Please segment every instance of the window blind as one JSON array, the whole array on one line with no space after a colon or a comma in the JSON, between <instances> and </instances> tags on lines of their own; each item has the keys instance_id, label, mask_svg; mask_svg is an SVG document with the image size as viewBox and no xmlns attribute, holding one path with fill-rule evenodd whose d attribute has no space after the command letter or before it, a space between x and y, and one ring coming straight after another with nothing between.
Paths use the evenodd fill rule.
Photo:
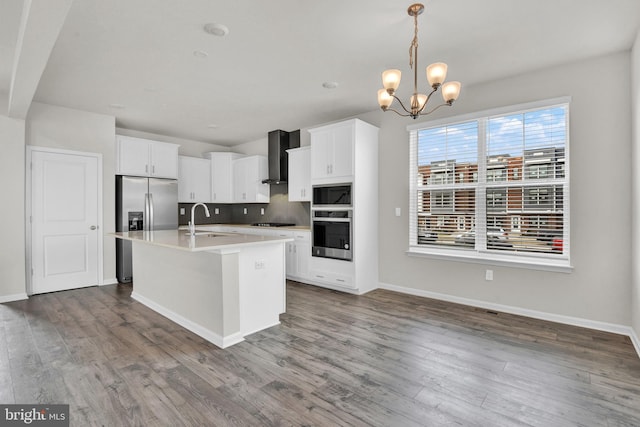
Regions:
<instances>
[{"instance_id":1,"label":"window blind","mask_svg":"<svg viewBox=\"0 0 640 427\"><path fill-rule=\"evenodd\" d=\"M482 116L470 120L413 128L410 132L411 215L410 234L410 245L420 248L440 248L452 251L505 254L516 256L533 256L569 259L569 228L567 211L569 198L568 153L568 102L512 112Z\"/></svg>"}]
</instances>

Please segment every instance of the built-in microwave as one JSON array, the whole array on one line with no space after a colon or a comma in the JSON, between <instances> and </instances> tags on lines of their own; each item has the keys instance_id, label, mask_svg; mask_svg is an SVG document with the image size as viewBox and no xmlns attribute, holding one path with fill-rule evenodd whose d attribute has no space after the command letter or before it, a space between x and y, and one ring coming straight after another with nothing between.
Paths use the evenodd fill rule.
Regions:
<instances>
[{"instance_id":1,"label":"built-in microwave","mask_svg":"<svg viewBox=\"0 0 640 427\"><path fill-rule=\"evenodd\" d=\"M352 183L347 183L343 184L321 185L313 186L312 208L317 208L326 209L334 207L347 208L352 206Z\"/></svg>"},{"instance_id":2,"label":"built-in microwave","mask_svg":"<svg viewBox=\"0 0 640 427\"><path fill-rule=\"evenodd\" d=\"M352 210L312 210L312 256L351 261L353 258L352 235Z\"/></svg>"}]
</instances>

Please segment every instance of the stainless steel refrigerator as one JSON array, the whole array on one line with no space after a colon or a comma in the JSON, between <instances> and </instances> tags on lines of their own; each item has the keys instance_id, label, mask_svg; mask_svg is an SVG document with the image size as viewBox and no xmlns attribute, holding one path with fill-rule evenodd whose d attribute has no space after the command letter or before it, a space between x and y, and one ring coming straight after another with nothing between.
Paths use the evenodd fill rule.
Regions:
<instances>
[{"instance_id":1,"label":"stainless steel refrigerator","mask_svg":"<svg viewBox=\"0 0 640 427\"><path fill-rule=\"evenodd\" d=\"M177 180L126 176L116 176L116 231L135 231L140 230L147 231L173 229L178 229L178 199ZM132 249L130 241L116 239L116 273L118 281L122 283L128 283L132 281Z\"/></svg>"}]
</instances>

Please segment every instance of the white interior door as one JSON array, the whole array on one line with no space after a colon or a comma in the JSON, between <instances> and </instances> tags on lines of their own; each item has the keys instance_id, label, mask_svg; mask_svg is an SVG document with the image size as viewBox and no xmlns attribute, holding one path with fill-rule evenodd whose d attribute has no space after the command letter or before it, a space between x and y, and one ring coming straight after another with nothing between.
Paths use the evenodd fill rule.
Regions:
<instances>
[{"instance_id":1,"label":"white interior door","mask_svg":"<svg viewBox=\"0 0 640 427\"><path fill-rule=\"evenodd\" d=\"M101 240L99 236L99 198L101 194L99 183L100 158L96 156L32 150L31 159L31 229L32 293L36 294L95 285L99 284L99 244Z\"/></svg>"}]
</instances>

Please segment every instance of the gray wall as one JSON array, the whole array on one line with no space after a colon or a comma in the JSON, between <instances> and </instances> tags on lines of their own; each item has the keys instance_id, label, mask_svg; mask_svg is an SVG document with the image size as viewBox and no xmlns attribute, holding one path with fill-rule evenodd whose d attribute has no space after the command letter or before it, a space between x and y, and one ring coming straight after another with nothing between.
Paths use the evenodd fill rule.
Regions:
<instances>
[{"instance_id":1,"label":"gray wall","mask_svg":"<svg viewBox=\"0 0 640 427\"><path fill-rule=\"evenodd\" d=\"M379 274L381 282L410 289L437 293L489 303L613 324L630 325L631 266L629 254L631 250L631 166L630 67L629 51L577 63L541 70L494 82L464 87L462 97L452 109L441 109L434 118L458 115L492 108L569 95L573 98L570 106L571 190L571 261L575 269L569 274L410 257L404 253L408 249L409 159L407 126L416 122L391 113L373 112L359 117L380 127L380 227ZM486 268L494 269L494 281L484 281ZM606 89L597 86L604 76L608 76ZM394 207L402 207L402 217L394 216Z\"/></svg>"},{"instance_id":2,"label":"gray wall","mask_svg":"<svg viewBox=\"0 0 640 427\"><path fill-rule=\"evenodd\" d=\"M25 236L24 232L25 220L24 206L25 202L24 184L25 174L25 121L0 115L0 146L2 150L0 157L0 197L2 201L0 228L0 234L2 238L0 245L0 302L19 298L25 295Z\"/></svg>"},{"instance_id":3,"label":"gray wall","mask_svg":"<svg viewBox=\"0 0 640 427\"><path fill-rule=\"evenodd\" d=\"M634 46L631 55L631 69L632 83L631 98L632 120L633 138L631 143L632 149L632 171L633 175L631 200L633 204L632 215L632 277L632 293L631 297L632 325L636 335L636 339L640 338L640 31L636 38Z\"/></svg>"}]
</instances>

